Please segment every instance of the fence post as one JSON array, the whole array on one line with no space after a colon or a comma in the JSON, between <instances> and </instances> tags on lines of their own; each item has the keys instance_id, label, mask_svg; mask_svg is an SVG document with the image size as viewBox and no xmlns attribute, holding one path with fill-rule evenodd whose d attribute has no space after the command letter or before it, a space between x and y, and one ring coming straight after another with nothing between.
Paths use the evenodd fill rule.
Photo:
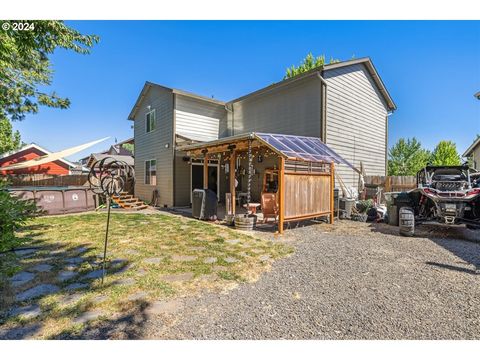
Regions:
<instances>
[{"instance_id":1,"label":"fence post","mask_svg":"<svg viewBox=\"0 0 480 360\"><path fill-rule=\"evenodd\" d=\"M390 176L386 176L385 181L385 192L390 192L391 190L391 180Z\"/></svg>"}]
</instances>

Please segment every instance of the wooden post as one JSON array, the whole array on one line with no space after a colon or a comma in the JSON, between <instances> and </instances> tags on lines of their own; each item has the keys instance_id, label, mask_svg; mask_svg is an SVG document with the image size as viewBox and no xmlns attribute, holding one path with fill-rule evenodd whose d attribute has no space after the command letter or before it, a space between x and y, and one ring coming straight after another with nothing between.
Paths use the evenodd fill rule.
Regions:
<instances>
[{"instance_id":1,"label":"wooden post","mask_svg":"<svg viewBox=\"0 0 480 360\"><path fill-rule=\"evenodd\" d=\"M279 156L279 165L278 182L279 204L279 214L278 229L280 234L283 234L284 221L285 209L285 188L284 184L285 184L284 178L285 166L285 160L283 156Z\"/></svg>"},{"instance_id":2,"label":"wooden post","mask_svg":"<svg viewBox=\"0 0 480 360\"><path fill-rule=\"evenodd\" d=\"M203 174L203 187L204 189L208 189L208 155L205 151L204 155L204 159Z\"/></svg>"},{"instance_id":3,"label":"wooden post","mask_svg":"<svg viewBox=\"0 0 480 360\"><path fill-rule=\"evenodd\" d=\"M385 188L384 192L390 192L391 190L391 178L388 176L386 176L385 179Z\"/></svg>"},{"instance_id":4,"label":"wooden post","mask_svg":"<svg viewBox=\"0 0 480 360\"><path fill-rule=\"evenodd\" d=\"M230 184L229 185L231 196L232 208L232 212L234 216L235 214L236 199L235 186L235 170L236 158L236 154L235 150L231 151L229 168L230 175L229 180Z\"/></svg>"},{"instance_id":5,"label":"wooden post","mask_svg":"<svg viewBox=\"0 0 480 360\"><path fill-rule=\"evenodd\" d=\"M334 180L334 165L333 161L330 165L330 190L330 224L333 224L334 222L334 185L335 187Z\"/></svg>"}]
</instances>

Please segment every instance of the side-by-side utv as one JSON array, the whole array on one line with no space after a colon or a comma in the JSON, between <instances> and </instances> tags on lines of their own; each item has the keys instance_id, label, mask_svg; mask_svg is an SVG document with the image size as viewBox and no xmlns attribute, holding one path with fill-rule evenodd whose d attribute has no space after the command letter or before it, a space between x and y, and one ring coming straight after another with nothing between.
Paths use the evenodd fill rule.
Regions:
<instances>
[{"instance_id":1,"label":"side-by-side utv","mask_svg":"<svg viewBox=\"0 0 480 360\"><path fill-rule=\"evenodd\" d=\"M465 224L469 229L480 229L480 172L470 168L467 164L460 166L427 166L417 173L417 188L407 192L400 193L396 199L399 210L399 222L400 234L407 236L413 236L416 225L428 223L455 225Z\"/></svg>"}]
</instances>

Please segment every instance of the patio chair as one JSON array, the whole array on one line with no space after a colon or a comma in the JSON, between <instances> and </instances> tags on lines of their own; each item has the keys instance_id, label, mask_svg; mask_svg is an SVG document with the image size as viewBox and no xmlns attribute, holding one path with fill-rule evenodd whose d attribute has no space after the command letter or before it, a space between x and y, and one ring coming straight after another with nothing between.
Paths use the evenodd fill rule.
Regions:
<instances>
[{"instance_id":1,"label":"patio chair","mask_svg":"<svg viewBox=\"0 0 480 360\"><path fill-rule=\"evenodd\" d=\"M263 223L266 223L268 218L274 218L274 221L277 222L278 214L278 205L276 193L262 193L261 198L261 206L263 217Z\"/></svg>"}]
</instances>

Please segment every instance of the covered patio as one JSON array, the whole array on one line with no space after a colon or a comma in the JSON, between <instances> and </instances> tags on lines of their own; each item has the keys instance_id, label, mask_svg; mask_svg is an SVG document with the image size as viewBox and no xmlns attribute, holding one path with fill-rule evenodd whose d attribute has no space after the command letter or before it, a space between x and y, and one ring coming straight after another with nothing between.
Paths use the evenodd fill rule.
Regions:
<instances>
[{"instance_id":1,"label":"covered patio","mask_svg":"<svg viewBox=\"0 0 480 360\"><path fill-rule=\"evenodd\" d=\"M210 178L208 164L215 161L222 169L219 186L225 188L225 219L240 222L243 218L254 217L258 210L262 212L262 221L272 220L278 224L278 232L283 233L285 222L327 217L331 224L334 220L334 175L335 163L350 164L317 138L311 137L261 133L250 133L223 138L218 140L185 146L179 149L185 151L192 161L202 160L203 164L203 188L208 190ZM244 202L244 210L238 206Z\"/></svg>"}]
</instances>

